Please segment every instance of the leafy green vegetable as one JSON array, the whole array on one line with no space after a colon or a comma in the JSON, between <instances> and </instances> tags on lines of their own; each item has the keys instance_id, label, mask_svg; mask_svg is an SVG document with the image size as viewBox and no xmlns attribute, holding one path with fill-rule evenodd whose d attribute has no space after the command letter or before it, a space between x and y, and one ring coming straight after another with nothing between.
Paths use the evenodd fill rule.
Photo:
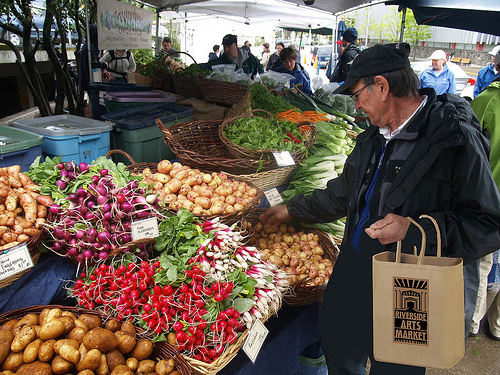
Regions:
<instances>
[{"instance_id":1,"label":"leafy green vegetable","mask_svg":"<svg viewBox=\"0 0 500 375\"><path fill-rule=\"evenodd\" d=\"M254 83L256 84L250 85L251 101L251 105L252 109L263 109L268 111L274 114L286 111L287 110L295 108L291 103L279 96L273 94L263 85L259 83Z\"/></svg>"}]
</instances>

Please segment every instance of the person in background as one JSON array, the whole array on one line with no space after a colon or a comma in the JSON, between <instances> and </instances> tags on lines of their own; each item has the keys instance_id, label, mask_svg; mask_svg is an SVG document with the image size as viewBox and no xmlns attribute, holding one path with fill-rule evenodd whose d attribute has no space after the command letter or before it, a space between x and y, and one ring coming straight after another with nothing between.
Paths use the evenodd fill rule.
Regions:
<instances>
[{"instance_id":1,"label":"person in background","mask_svg":"<svg viewBox=\"0 0 500 375\"><path fill-rule=\"evenodd\" d=\"M300 89L305 93L312 96L312 91L309 76L306 74L304 69L296 62L297 56L296 51L292 47L288 47L283 49L280 53L280 58L283 66L277 68L275 71L281 73L286 73L291 75L295 78L289 82L292 84L301 85Z\"/></svg>"},{"instance_id":2,"label":"person in background","mask_svg":"<svg viewBox=\"0 0 500 375\"><path fill-rule=\"evenodd\" d=\"M491 146L490 161L493 177L500 190L500 77L497 78L471 102L471 106L480 122L484 133L489 137ZM500 341L500 298L498 292L488 310L487 309L487 286L489 281L494 282L499 282L498 277L498 258L500 254L500 250L496 250L495 254L489 254L482 258L480 262L480 281L476 305L472 323L469 333L473 337L478 336L480 332L480 322L486 313L487 314L489 326L488 335L494 339ZM498 68L500 64L500 49L494 57L493 64Z\"/></svg>"},{"instance_id":3,"label":"person in background","mask_svg":"<svg viewBox=\"0 0 500 375\"><path fill-rule=\"evenodd\" d=\"M245 73L250 75L252 80L257 73L263 73L263 68L258 59L248 51L237 46L237 36L232 34L227 34L223 39L222 43L224 52L220 57L199 65L201 69L211 69L212 66L217 65L225 65L236 64L236 70L241 68Z\"/></svg>"},{"instance_id":4,"label":"person in background","mask_svg":"<svg viewBox=\"0 0 500 375\"><path fill-rule=\"evenodd\" d=\"M213 46L213 52L210 52L209 55L209 61L215 59L219 57L220 45L217 45L217 44Z\"/></svg>"},{"instance_id":5,"label":"person in background","mask_svg":"<svg viewBox=\"0 0 500 375\"><path fill-rule=\"evenodd\" d=\"M446 64L447 61L446 54L443 50L435 50L429 58L432 60L432 66L424 70L419 76L420 88L434 88L437 95L440 95L446 93L456 94L455 78L453 73Z\"/></svg>"},{"instance_id":6,"label":"person in background","mask_svg":"<svg viewBox=\"0 0 500 375\"><path fill-rule=\"evenodd\" d=\"M269 58L266 68L267 71L274 70L281 66L282 66L281 61L279 55L281 51L285 48L284 43L280 42L275 45L276 52L273 53Z\"/></svg>"},{"instance_id":7,"label":"person in background","mask_svg":"<svg viewBox=\"0 0 500 375\"><path fill-rule=\"evenodd\" d=\"M327 74L327 78L332 82L331 80L332 76L338 76L338 73L340 66L339 62L341 57L344 52L345 49L343 41L340 40L335 42L338 46L339 51L339 55L336 59L336 63L335 67L333 71L329 76L327 72ZM331 64L332 63L332 59L331 59L327 62L326 71L328 72L331 71L330 63Z\"/></svg>"},{"instance_id":8,"label":"person in background","mask_svg":"<svg viewBox=\"0 0 500 375\"><path fill-rule=\"evenodd\" d=\"M267 64L271 55L269 43L266 42L262 44L263 50L261 60L261 64L265 67L267 67Z\"/></svg>"},{"instance_id":9,"label":"person in background","mask_svg":"<svg viewBox=\"0 0 500 375\"><path fill-rule=\"evenodd\" d=\"M242 47L240 48L249 52L251 51L251 47L252 45L248 40L246 41L245 41Z\"/></svg>"},{"instance_id":10,"label":"person in background","mask_svg":"<svg viewBox=\"0 0 500 375\"><path fill-rule=\"evenodd\" d=\"M349 72L352 62L355 58L360 52L360 51L356 44L358 36L358 31L353 27L348 27L342 35L342 42L343 52L341 53L339 61L334 71L330 77L330 82L336 82L341 83L345 81Z\"/></svg>"},{"instance_id":11,"label":"person in background","mask_svg":"<svg viewBox=\"0 0 500 375\"><path fill-rule=\"evenodd\" d=\"M106 70L107 70L106 74L109 81L120 82L127 82L127 70L135 72L136 68L136 64L133 55L131 51L122 49L123 50L111 50L107 51L99 61L107 64Z\"/></svg>"},{"instance_id":12,"label":"person in background","mask_svg":"<svg viewBox=\"0 0 500 375\"><path fill-rule=\"evenodd\" d=\"M162 43L162 49L160 52L161 55L165 55L173 57L178 57L180 56L177 50L172 47L172 42L170 37L164 37Z\"/></svg>"},{"instance_id":13,"label":"person in background","mask_svg":"<svg viewBox=\"0 0 500 375\"><path fill-rule=\"evenodd\" d=\"M297 195L286 205L276 205L265 212L261 220L267 228L274 227L291 218L307 222L329 222L347 216L345 232L337 262L326 288L322 304L319 330L329 374L364 375L368 356L371 362L370 375L425 375L426 368L375 361L373 354L372 256L384 251L395 251L397 241L407 238L403 243L403 251L413 253L413 245L421 243L421 236L418 229L410 224L407 216L418 222L425 229L429 255L436 255L436 231L431 221L420 217L423 213L431 215L438 223L441 232L443 256L464 258L464 276L467 268L477 269L477 259L500 248L500 194L492 176L488 158L489 142L481 132L479 123L470 106L464 99L454 95L437 96L433 88L418 89L418 79L409 62L406 44L374 45L361 52L353 62L347 79L333 94L349 94L354 100L357 108L367 113L371 126L357 136L355 148L348 157L342 175L328 182L326 189L315 190L310 196ZM477 291L477 286L474 293L474 304Z\"/></svg>"},{"instance_id":14,"label":"person in background","mask_svg":"<svg viewBox=\"0 0 500 375\"><path fill-rule=\"evenodd\" d=\"M476 97L495 79L500 77L499 69L498 64L494 64L494 60L495 56L500 50L500 45L496 45L488 54L491 55L491 62L486 66L481 69L478 73L474 88L474 97Z\"/></svg>"}]
</instances>

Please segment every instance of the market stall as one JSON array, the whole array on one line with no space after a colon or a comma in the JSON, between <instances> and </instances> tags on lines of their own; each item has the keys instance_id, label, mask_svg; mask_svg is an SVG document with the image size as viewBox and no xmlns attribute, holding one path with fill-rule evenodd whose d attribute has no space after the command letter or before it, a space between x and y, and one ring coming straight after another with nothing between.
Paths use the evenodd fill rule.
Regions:
<instances>
[{"instance_id":1,"label":"market stall","mask_svg":"<svg viewBox=\"0 0 500 375\"><path fill-rule=\"evenodd\" d=\"M335 106L307 96L270 76L259 82L240 81L240 77L219 73L202 77L198 74L177 81L181 90L168 91L167 80L157 81L156 96L146 91L107 93L105 103L109 113L102 116L107 122L66 117L16 123L13 128L44 136L57 146L44 147L44 142L25 169L11 165L2 165L2 182L7 189L0 198L12 220L6 223L1 246L6 262L26 261L21 278L4 273L1 292L7 302L2 308L6 321L40 313L44 309L31 312L30 305L66 304L69 312L84 309L97 313L104 322L109 319L134 323L140 340L153 340L158 348L150 360L184 359L190 371L199 374L242 373L269 366L270 356L280 350L284 361L294 369L300 368L299 355L318 341L317 325L319 303L335 263L344 225L341 221L313 228L304 223L289 223L278 228L264 228L260 222L261 209L276 203L277 196L286 201L298 192L309 193L339 173L355 142L356 119L347 114L353 108ZM196 95L194 89L213 87L211 96L201 96L198 100L227 109L223 118L192 121L197 111L177 104ZM157 130L153 145L146 138L136 147L130 147L114 133L129 131L131 140L150 127ZM22 220L29 220L40 235L36 243L15 232ZM262 338L262 348L250 349L258 326L270 331L267 339ZM16 354L6 353L8 369L31 369L30 362L10 361ZM80 360L63 358L68 368L81 368ZM171 156L165 157L152 149L167 150ZM91 139L90 145L80 145L78 139ZM178 354L166 354L163 344ZM32 207L25 203L28 198L39 205ZM291 351L283 345L285 341L294 346ZM131 96L136 102L120 101ZM102 348L103 355L115 349ZM76 139L67 129L78 132ZM174 77L184 75L171 71Z\"/></svg>"}]
</instances>

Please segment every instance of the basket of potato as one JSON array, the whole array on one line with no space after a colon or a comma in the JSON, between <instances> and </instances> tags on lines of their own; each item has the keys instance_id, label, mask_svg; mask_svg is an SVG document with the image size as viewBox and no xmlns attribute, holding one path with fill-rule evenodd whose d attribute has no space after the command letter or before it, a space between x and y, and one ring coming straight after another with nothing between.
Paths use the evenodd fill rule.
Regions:
<instances>
[{"instance_id":1,"label":"basket of potato","mask_svg":"<svg viewBox=\"0 0 500 375\"><path fill-rule=\"evenodd\" d=\"M0 168L0 252L6 252L12 247L26 243L33 261L33 265L37 263L40 253L38 246L47 232L44 227L47 217L50 213L47 208L53 203L51 197L38 194L39 187L25 174L20 172L21 168L19 165L12 166ZM27 270L0 280L0 289L5 287L11 284L29 270Z\"/></svg>"},{"instance_id":2,"label":"basket of potato","mask_svg":"<svg viewBox=\"0 0 500 375\"><path fill-rule=\"evenodd\" d=\"M263 260L271 262L287 272L289 276L290 284L293 288L290 294L283 296L284 302L289 305L306 305L321 301L328 281L336 261L339 250L337 246L325 233L313 228L305 228L295 224L283 223L275 227L266 227L254 218L255 224L253 228L254 232L249 241L252 245L257 247ZM256 210L254 216L258 215L261 210Z\"/></svg>"},{"instance_id":3,"label":"basket of potato","mask_svg":"<svg viewBox=\"0 0 500 375\"><path fill-rule=\"evenodd\" d=\"M83 375L145 375L149 374L168 375L192 375L192 369L175 348L167 343L152 343L148 338L141 338L141 330L128 321L122 323L114 319L105 320L96 311L70 307L55 306L35 306L10 311L0 315L0 374L33 375L64 375L68 374Z\"/></svg>"}]
</instances>

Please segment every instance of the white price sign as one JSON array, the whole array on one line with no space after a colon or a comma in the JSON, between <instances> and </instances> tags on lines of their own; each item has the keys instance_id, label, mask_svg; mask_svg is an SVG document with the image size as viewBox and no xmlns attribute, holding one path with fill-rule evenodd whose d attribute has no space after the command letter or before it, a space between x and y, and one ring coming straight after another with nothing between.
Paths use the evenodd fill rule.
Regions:
<instances>
[{"instance_id":1,"label":"white price sign","mask_svg":"<svg viewBox=\"0 0 500 375\"><path fill-rule=\"evenodd\" d=\"M261 348L269 332L268 330L260 320L256 320L251 329L247 337L243 346L244 351L253 363L254 363Z\"/></svg>"},{"instance_id":2,"label":"white price sign","mask_svg":"<svg viewBox=\"0 0 500 375\"><path fill-rule=\"evenodd\" d=\"M271 188L263 192L268 200L271 207L278 205L284 202L280 194L276 188Z\"/></svg>"},{"instance_id":3,"label":"white price sign","mask_svg":"<svg viewBox=\"0 0 500 375\"><path fill-rule=\"evenodd\" d=\"M159 236L158 221L156 217L151 217L153 218L148 218L143 220L132 222L131 226L132 232L132 237L133 241L149 238L155 238Z\"/></svg>"},{"instance_id":4,"label":"white price sign","mask_svg":"<svg viewBox=\"0 0 500 375\"><path fill-rule=\"evenodd\" d=\"M24 243L8 249L2 252L0 256L0 280L2 280L9 277L33 267L34 266L33 261L30 254L28 249L26 243Z\"/></svg>"},{"instance_id":5,"label":"white price sign","mask_svg":"<svg viewBox=\"0 0 500 375\"><path fill-rule=\"evenodd\" d=\"M289 151L283 151L279 152L273 152L276 161L278 166L291 166L295 165L295 162Z\"/></svg>"}]
</instances>

